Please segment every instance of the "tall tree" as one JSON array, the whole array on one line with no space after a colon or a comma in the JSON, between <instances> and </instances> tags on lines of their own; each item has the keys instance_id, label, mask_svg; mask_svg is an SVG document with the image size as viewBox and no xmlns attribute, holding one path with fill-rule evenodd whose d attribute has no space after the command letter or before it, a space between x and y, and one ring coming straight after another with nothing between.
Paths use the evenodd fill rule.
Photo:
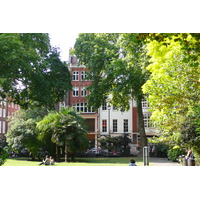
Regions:
<instances>
[{"instance_id":1,"label":"tall tree","mask_svg":"<svg viewBox=\"0 0 200 200\"><path fill-rule=\"evenodd\" d=\"M122 110L128 110L130 105L129 104L130 97L136 99L138 110L138 125L140 136L141 148L147 144L141 102L144 97L142 90L142 87L148 78L148 73L145 69L148 59L144 46L145 45L144 41L139 38L140 34L116 34L112 33L108 34L104 33L90 33L86 34L80 34L75 43L75 54L78 58L80 63L86 65L90 71L87 77L93 81L92 85L88 87L90 94L88 98L90 105L97 109L107 101L109 94L112 94L111 103L112 104Z\"/></svg>"},{"instance_id":2,"label":"tall tree","mask_svg":"<svg viewBox=\"0 0 200 200\"><path fill-rule=\"evenodd\" d=\"M0 72L1 70L0 79L0 88L1 86L0 94L1 98L5 98L7 96L11 97L14 102L24 108L36 101L38 102L40 106L47 106L51 109L54 108L54 104L58 102L63 99L66 92L71 89L70 79L70 75L68 69L67 64L61 61L59 57L59 53L57 49L51 48L48 34L32 33L20 33L16 34L12 33L5 33L0 35Z\"/></svg>"},{"instance_id":3,"label":"tall tree","mask_svg":"<svg viewBox=\"0 0 200 200\"><path fill-rule=\"evenodd\" d=\"M193 34L185 33L183 34L157 34L152 37L147 46L149 56L151 57L151 63L147 68L151 73L150 79L145 84L143 87L144 92L148 94L148 98L152 111L153 111L152 118L155 122L156 126L162 131L160 135L167 139L173 139L173 137L178 135L182 138L187 138L186 133L182 128L186 126L191 138L191 131L196 127L199 122L199 111L200 94L199 96L200 86L199 81L200 73L199 66L200 34ZM192 140L188 139L188 144L196 144L193 139L200 140L197 134L194 130Z\"/></svg>"}]
</instances>

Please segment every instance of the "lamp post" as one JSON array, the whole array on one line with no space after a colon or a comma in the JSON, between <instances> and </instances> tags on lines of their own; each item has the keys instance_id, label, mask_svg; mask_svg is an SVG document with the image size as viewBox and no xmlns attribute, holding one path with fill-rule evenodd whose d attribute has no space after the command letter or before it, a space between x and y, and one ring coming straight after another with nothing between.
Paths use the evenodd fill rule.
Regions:
<instances>
[{"instance_id":1,"label":"lamp post","mask_svg":"<svg viewBox=\"0 0 200 200\"><path fill-rule=\"evenodd\" d=\"M110 113L111 107L109 102L107 107L108 111L108 133L110 137Z\"/></svg>"}]
</instances>

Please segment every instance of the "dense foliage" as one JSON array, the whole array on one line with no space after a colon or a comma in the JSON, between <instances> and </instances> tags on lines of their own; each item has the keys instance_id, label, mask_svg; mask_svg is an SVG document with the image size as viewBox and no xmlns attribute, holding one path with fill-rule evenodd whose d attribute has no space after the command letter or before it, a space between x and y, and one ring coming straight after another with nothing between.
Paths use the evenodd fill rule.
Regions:
<instances>
[{"instance_id":1,"label":"dense foliage","mask_svg":"<svg viewBox=\"0 0 200 200\"><path fill-rule=\"evenodd\" d=\"M8 154L9 155L7 150L3 149L0 151L0 166L4 164L5 163L7 158L8 158Z\"/></svg>"},{"instance_id":2,"label":"dense foliage","mask_svg":"<svg viewBox=\"0 0 200 200\"><path fill-rule=\"evenodd\" d=\"M160 130L160 141L165 142L185 148L191 148L199 154L199 147L200 143L199 130L200 119L199 115L200 111L200 86L199 82L200 72L199 64L200 38L200 34L186 34L151 34L151 37L147 37L146 41L147 43L147 48L151 63L147 68L151 73L149 80L143 85L143 90L148 96L148 100L152 111L153 111L151 119L155 122L156 127Z\"/></svg>"},{"instance_id":3,"label":"dense foliage","mask_svg":"<svg viewBox=\"0 0 200 200\"><path fill-rule=\"evenodd\" d=\"M44 150L45 148L43 144L39 141L37 137L38 137L36 127L36 123L42 119L47 113L47 111L44 107L43 109L39 108L35 108L33 109L29 109L25 111L23 110L16 112L14 116L10 119L9 126L8 130L6 135L8 144L12 149L14 151L18 153L19 153L25 148L27 149L33 159L37 157L41 158L40 157L42 152L42 148ZM50 149L45 149L48 150Z\"/></svg>"},{"instance_id":4,"label":"dense foliage","mask_svg":"<svg viewBox=\"0 0 200 200\"><path fill-rule=\"evenodd\" d=\"M87 88L90 92L88 99L90 105L97 109L108 101L120 110L128 110L130 105L128 101L132 98L136 99L138 110L138 125L141 141L141 148L147 144L146 136L144 126L141 102L144 97L142 87L148 78L149 74L145 69L145 68L148 63L148 59L145 48L145 43L137 37L140 34L135 34L95 33L86 33L84 34L80 34L75 43L75 50L74 52L80 63L86 65L90 71L87 78L93 81L91 86Z\"/></svg>"},{"instance_id":5,"label":"dense foliage","mask_svg":"<svg viewBox=\"0 0 200 200\"><path fill-rule=\"evenodd\" d=\"M8 156L8 150L6 148L7 144L6 141L6 137L4 135L0 134L0 166L4 164Z\"/></svg>"},{"instance_id":6,"label":"dense foliage","mask_svg":"<svg viewBox=\"0 0 200 200\"><path fill-rule=\"evenodd\" d=\"M180 156L185 155L186 152L179 147L177 146L173 147L173 148L169 150L167 155L169 159L175 162L176 161L178 161L179 157Z\"/></svg>"},{"instance_id":7,"label":"dense foliage","mask_svg":"<svg viewBox=\"0 0 200 200\"><path fill-rule=\"evenodd\" d=\"M87 131L85 126L84 119L77 113L71 108L63 108L61 111L57 112L54 111L49 113L48 115L44 117L44 119L37 124L37 128L39 132L39 139L43 141L48 141L49 139L58 146L63 147L64 147L65 155L65 161L69 160L67 156L69 152L72 155L78 151L87 149L88 143L89 143L87 135Z\"/></svg>"},{"instance_id":8,"label":"dense foliage","mask_svg":"<svg viewBox=\"0 0 200 200\"><path fill-rule=\"evenodd\" d=\"M56 48L51 48L48 34L32 33L4 33L0 35L0 72L1 70L0 79L0 88L1 86L0 96L3 100L7 95L17 104L24 108L26 108L34 102L36 101L41 106L46 106L53 110L54 104L58 102L63 99L67 91L71 89L70 79L70 75L66 63L62 62L59 57L59 53Z\"/></svg>"}]
</instances>

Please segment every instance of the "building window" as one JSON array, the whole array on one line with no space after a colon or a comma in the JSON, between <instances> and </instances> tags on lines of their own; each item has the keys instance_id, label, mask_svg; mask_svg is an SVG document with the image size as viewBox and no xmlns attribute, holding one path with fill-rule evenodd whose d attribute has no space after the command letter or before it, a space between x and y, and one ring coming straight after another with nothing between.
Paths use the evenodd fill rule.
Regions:
<instances>
[{"instance_id":1,"label":"building window","mask_svg":"<svg viewBox=\"0 0 200 200\"><path fill-rule=\"evenodd\" d=\"M117 128L118 127L117 124L117 120L115 118L113 121L113 132L117 132L118 131Z\"/></svg>"},{"instance_id":2,"label":"building window","mask_svg":"<svg viewBox=\"0 0 200 200\"><path fill-rule=\"evenodd\" d=\"M64 108L65 108L65 102L63 101L64 102L59 102L59 109Z\"/></svg>"},{"instance_id":3,"label":"building window","mask_svg":"<svg viewBox=\"0 0 200 200\"><path fill-rule=\"evenodd\" d=\"M3 121L3 125L2 129L3 128L2 132L4 135L5 131L5 121Z\"/></svg>"},{"instance_id":4,"label":"building window","mask_svg":"<svg viewBox=\"0 0 200 200\"><path fill-rule=\"evenodd\" d=\"M12 108L14 108L14 103L12 101Z\"/></svg>"},{"instance_id":5,"label":"building window","mask_svg":"<svg viewBox=\"0 0 200 200\"><path fill-rule=\"evenodd\" d=\"M73 87L73 97L78 97L79 95L79 88L77 87Z\"/></svg>"},{"instance_id":6,"label":"building window","mask_svg":"<svg viewBox=\"0 0 200 200\"><path fill-rule=\"evenodd\" d=\"M88 107L87 104L88 103L78 103L76 104L75 104L72 106L74 110L78 111L76 112L90 113L94 113L93 108L92 107Z\"/></svg>"},{"instance_id":7,"label":"building window","mask_svg":"<svg viewBox=\"0 0 200 200\"><path fill-rule=\"evenodd\" d=\"M81 87L81 96L84 97L87 95L87 92L85 87Z\"/></svg>"},{"instance_id":8,"label":"building window","mask_svg":"<svg viewBox=\"0 0 200 200\"><path fill-rule=\"evenodd\" d=\"M107 104L103 104L102 106L102 110L107 110Z\"/></svg>"},{"instance_id":9,"label":"building window","mask_svg":"<svg viewBox=\"0 0 200 200\"><path fill-rule=\"evenodd\" d=\"M0 105L5 106L6 106L6 99L0 99Z\"/></svg>"},{"instance_id":10,"label":"building window","mask_svg":"<svg viewBox=\"0 0 200 200\"><path fill-rule=\"evenodd\" d=\"M78 75L79 77L79 72L78 71L74 71L73 73L72 80L74 81L78 81L79 79Z\"/></svg>"},{"instance_id":11,"label":"building window","mask_svg":"<svg viewBox=\"0 0 200 200\"><path fill-rule=\"evenodd\" d=\"M0 121L0 133L2 133L2 127L1 129L2 123L2 121Z\"/></svg>"},{"instance_id":12,"label":"building window","mask_svg":"<svg viewBox=\"0 0 200 200\"><path fill-rule=\"evenodd\" d=\"M124 119L124 132L128 132L128 119Z\"/></svg>"},{"instance_id":13,"label":"building window","mask_svg":"<svg viewBox=\"0 0 200 200\"><path fill-rule=\"evenodd\" d=\"M0 117L2 117L2 108L0 108Z\"/></svg>"},{"instance_id":14,"label":"building window","mask_svg":"<svg viewBox=\"0 0 200 200\"><path fill-rule=\"evenodd\" d=\"M107 120L102 120L102 132L107 132Z\"/></svg>"},{"instance_id":15,"label":"building window","mask_svg":"<svg viewBox=\"0 0 200 200\"><path fill-rule=\"evenodd\" d=\"M144 126L147 127L153 127L153 124L151 120L150 121L151 114L149 113L145 113L143 114L144 120Z\"/></svg>"},{"instance_id":16,"label":"building window","mask_svg":"<svg viewBox=\"0 0 200 200\"><path fill-rule=\"evenodd\" d=\"M3 109L3 116L5 119L6 115L6 109Z\"/></svg>"},{"instance_id":17,"label":"building window","mask_svg":"<svg viewBox=\"0 0 200 200\"><path fill-rule=\"evenodd\" d=\"M146 100L142 100L142 107L145 108L149 108L148 101Z\"/></svg>"},{"instance_id":18,"label":"building window","mask_svg":"<svg viewBox=\"0 0 200 200\"><path fill-rule=\"evenodd\" d=\"M87 74L86 76L86 71L82 71L81 74L81 79L82 81L86 80Z\"/></svg>"}]
</instances>

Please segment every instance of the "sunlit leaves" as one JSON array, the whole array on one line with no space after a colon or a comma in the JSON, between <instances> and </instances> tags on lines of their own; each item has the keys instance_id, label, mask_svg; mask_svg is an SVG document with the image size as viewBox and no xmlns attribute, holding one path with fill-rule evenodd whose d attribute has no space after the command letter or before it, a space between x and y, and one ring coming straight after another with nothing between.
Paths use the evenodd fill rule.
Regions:
<instances>
[{"instance_id":1,"label":"sunlit leaves","mask_svg":"<svg viewBox=\"0 0 200 200\"><path fill-rule=\"evenodd\" d=\"M143 91L149 95L148 97L149 103L153 111L152 118L160 129L164 132L172 133L181 132L181 127L185 120L190 117L190 113L193 113L194 107L199 104L200 96L199 97L200 88L199 79L200 75L199 60L197 59L199 56L199 39L198 35L188 34L159 34L163 36L161 40L155 40L155 38L149 41L147 45L148 54L150 55L151 59L150 58L151 64L147 68L151 73L150 79L146 83L143 87Z\"/></svg>"}]
</instances>

